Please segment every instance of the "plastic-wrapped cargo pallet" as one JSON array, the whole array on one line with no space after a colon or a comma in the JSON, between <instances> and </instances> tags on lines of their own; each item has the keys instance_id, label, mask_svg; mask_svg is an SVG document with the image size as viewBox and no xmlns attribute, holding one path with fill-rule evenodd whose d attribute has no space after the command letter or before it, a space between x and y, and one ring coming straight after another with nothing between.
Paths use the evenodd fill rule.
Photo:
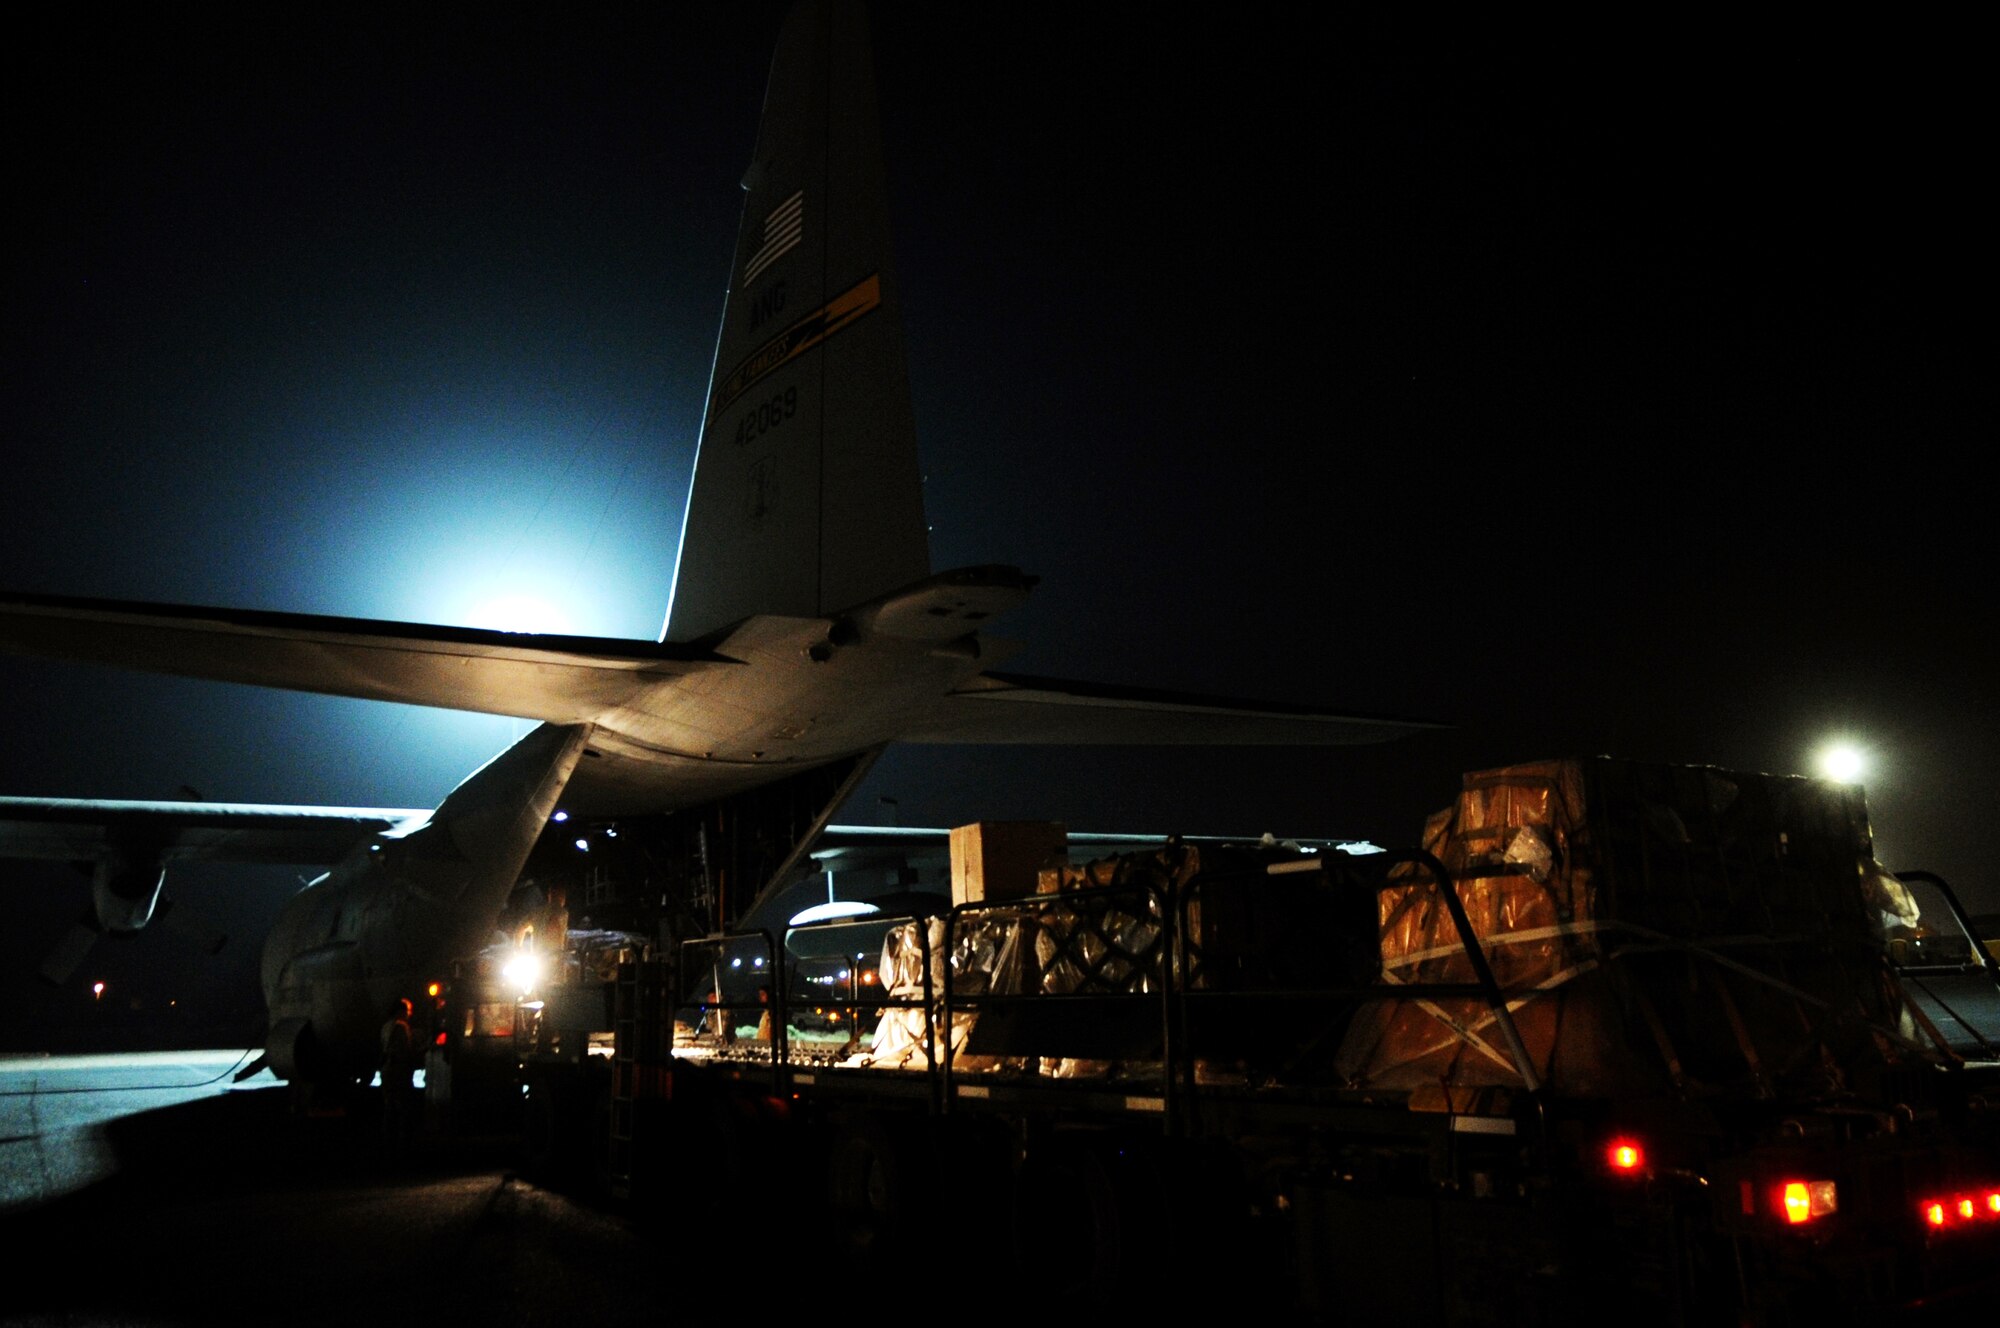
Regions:
<instances>
[{"instance_id":1,"label":"plastic-wrapped cargo pallet","mask_svg":"<svg viewBox=\"0 0 2000 1328\"><path fill-rule=\"evenodd\" d=\"M933 1001L942 1001L949 966L957 994L1015 994L1024 990L1023 919L1004 908L961 924L952 939L951 954L945 954L946 928L941 918L902 924L888 931L878 971L892 1007L883 1013L864 1064L885 1068L926 1069L931 1064L923 1006L925 950L931 954L931 993ZM953 828L949 835L953 904L994 903L1034 893L1043 866L1062 860L1068 848L1065 827L1058 822L979 822ZM965 1044L978 1018L977 1011L954 1011L947 1033L941 1022L936 1035L949 1038L955 1069L970 1073L1018 1066L964 1054Z\"/></svg>"},{"instance_id":2,"label":"plastic-wrapped cargo pallet","mask_svg":"<svg viewBox=\"0 0 2000 1328\"><path fill-rule=\"evenodd\" d=\"M1031 897L1011 878L1003 895L987 886L962 898L948 938L943 920L899 925L887 934L880 970L894 1008L885 1011L865 1064L917 1070L929 1065L923 1009L923 939L929 939L932 1000L942 1002L948 974L954 1007L949 1023L953 1069L965 1073L1030 1073L1056 1080L1159 1076L1165 1042L1163 995L1169 983L1181 993L1296 992L1303 999L1289 1004L1205 1005L1185 1011L1185 1030L1202 1072L1237 1073L1290 1056L1308 1036L1334 1046L1353 1002L1304 999L1314 989L1363 986L1375 976L1372 900L1332 890L1315 876L1268 875L1266 867L1304 857L1295 845L1191 845L1171 841L1164 847L1075 864L1047 861ZM991 1003L984 998L1049 998ZM961 847L954 831L955 877Z\"/></svg>"},{"instance_id":3,"label":"plastic-wrapped cargo pallet","mask_svg":"<svg viewBox=\"0 0 2000 1328\"><path fill-rule=\"evenodd\" d=\"M1931 1054L1881 959L1883 914L1895 912L1899 885L1875 863L1864 801L1857 787L1795 777L1593 758L1550 761L1469 774L1454 806L1430 818L1423 845L1450 870L1530 1055L1551 1091L1584 1097L1706 1092L1815 1097L1843 1089L1843 1075ZM1411 1106L1490 1111L1520 1079L1482 1001L1457 999L1373 1001L1351 1024L1337 1060L1344 1078L1371 1089L1409 1091ZM1472 981L1455 929L1425 872L1406 866L1378 899L1384 983Z\"/></svg>"}]
</instances>

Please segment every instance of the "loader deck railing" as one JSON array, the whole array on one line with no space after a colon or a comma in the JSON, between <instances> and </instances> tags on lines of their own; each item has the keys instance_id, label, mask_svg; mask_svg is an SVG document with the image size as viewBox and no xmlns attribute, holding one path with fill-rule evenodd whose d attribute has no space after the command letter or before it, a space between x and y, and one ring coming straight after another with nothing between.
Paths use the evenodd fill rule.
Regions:
<instances>
[{"instance_id":1,"label":"loader deck railing","mask_svg":"<svg viewBox=\"0 0 2000 1328\"><path fill-rule=\"evenodd\" d=\"M1349 1017L1367 1002L1470 1000L1482 1005L1524 1090L1534 1095L1541 1082L1482 947L1444 863L1421 851L1360 858L1304 857L1196 873L1181 883L1144 880L957 905L938 915L881 914L788 928L782 942L768 930L727 933L682 943L674 1054L766 1068L776 1096L829 1069L921 1075L934 1112L948 1113L979 1086L1006 1081L1116 1083L1126 1094L1155 1100L1168 1133L1190 1129L1204 1092L1226 1085L1293 1083L1335 1087L1329 1066ZM1387 984L1352 960L1357 937L1347 936L1347 968L1311 960L1331 953L1336 938L1306 935L1300 897L1363 899L1371 918L1381 889L1426 883L1451 917L1474 981ZM1284 944L1258 943L1288 933Z\"/></svg>"}]
</instances>

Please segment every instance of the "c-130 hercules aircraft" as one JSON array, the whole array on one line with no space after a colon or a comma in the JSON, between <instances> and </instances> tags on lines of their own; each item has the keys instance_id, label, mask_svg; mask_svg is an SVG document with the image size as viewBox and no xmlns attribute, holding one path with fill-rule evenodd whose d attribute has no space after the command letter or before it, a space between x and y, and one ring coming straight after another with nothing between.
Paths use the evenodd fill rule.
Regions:
<instances>
[{"instance_id":1,"label":"c-130 hercules aircraft","mask_svg":"<svg viewBox=\"0 0 2000 1328\"><path fill-rule=\"evenodd\" d=\"M886 743L1337 744L1386 740L1426 725L993 672L983 624L1022 601L1036 579L1006 565L931 572L896 286L890 255L869 38L860 4L806 0L786 20L774 55L711 379L665 626L659 642L515 633L304 615L33 596L0 596L0 650L241 683L495 713L542 722L459 785L434 811L0 798L0 855L91 861L95 928L119 934L144 928L158 906L169 860L340 861L289 901L266 943L261 974L269 1021L263 1062L282 1078L328 1081L367 1076L375 1064L381 1009L453 958L483 945L550 819L674 813L817 768L843 768L811 829L772 879L778 883Z\"/></svg>"}]
</instances>

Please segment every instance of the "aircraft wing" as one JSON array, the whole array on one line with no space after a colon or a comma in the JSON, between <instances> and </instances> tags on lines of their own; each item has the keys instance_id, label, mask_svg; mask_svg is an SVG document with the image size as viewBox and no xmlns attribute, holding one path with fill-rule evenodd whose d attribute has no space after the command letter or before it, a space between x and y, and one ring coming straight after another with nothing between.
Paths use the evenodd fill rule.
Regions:
<instances>
[{"instance_id":1,"label":"aircraft wing","mask_svg":"<svg viewBox=\"0 0 2000 1328\"><path fill-rule=\"evenodd\" d=\"M140 844L161 858L266 863L336 862L359 840L430 815L427 809L362 808L165 801L143 801L0 797L0 858L87 861Z\"/></svg>"},{"instance_id":2,"label":"aircraft wing","mask_svg":"<svg viewBox=\"0 0 2000 1328\"><path fill-rule=\"evenodd\" d=\"M311 615L42 596L0 596L0 652L76 660L201 678L499 714L558 723L585 722L658 678L733 663L702 647L644 641L530 634Z\"/></svg>"},{"instance_id":3,"label":"aircraft wing","mask_svg":"<svg viewBox=\"0 0 2000 1328\"><path fill-rule=\"evenodd\" d=\"M1000 673L984 673L938 701L899 738L917 742L968 743L1172 745L1340 745L1383 741L1445 726L1433 723L1356 716L1303 707Z\"/></svg>"}]
</instances>

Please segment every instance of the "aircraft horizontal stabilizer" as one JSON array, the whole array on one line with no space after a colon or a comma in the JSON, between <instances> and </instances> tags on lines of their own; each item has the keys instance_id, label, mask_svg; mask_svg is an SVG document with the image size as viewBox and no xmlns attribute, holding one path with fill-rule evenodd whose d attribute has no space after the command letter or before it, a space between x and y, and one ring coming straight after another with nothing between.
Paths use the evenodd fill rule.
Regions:
<instances>
[{"instance_id":1,"label":"aircraft horizontal stabilizer","mask_svg":"<svg viewBox=\"0 0 2000 1328\"><path fill-rule=\"evenodd\" d=\"M1173 745L1342 745L1384 741L1446 726L1425 722L1357 716L1304 707L990 672L973 678L933 705L899 737L907 741L949 743Z\"/></svg>"},{"instance_id":2,"label":"aircraft horizontal stabilizer","mask_svg":"<svg viewBox=\"0 0 2000 1328\"><path fill-rule=\"evenodd\" d=\"M630 640L529 634L300 614L17 595L0 598L0 652L67 659L222 681L499 714L559 723L585 722L660 679L733 662L701 647Z\"/></svg>"},{"instance_id":3,"label":"aircraft horizontal stabilizer","mask_svg":"<svg viewBox=\"0 0 2000 1328\"><path fill-rule=\"evenodd\" d=\"M0 858L85 862L142 845L145 854L160 860L200 860L263 863L330 863L340 858L358 841L429 816L428 809L363 808L219 803L0 797Z\"/></svg>"}]
</instances>

